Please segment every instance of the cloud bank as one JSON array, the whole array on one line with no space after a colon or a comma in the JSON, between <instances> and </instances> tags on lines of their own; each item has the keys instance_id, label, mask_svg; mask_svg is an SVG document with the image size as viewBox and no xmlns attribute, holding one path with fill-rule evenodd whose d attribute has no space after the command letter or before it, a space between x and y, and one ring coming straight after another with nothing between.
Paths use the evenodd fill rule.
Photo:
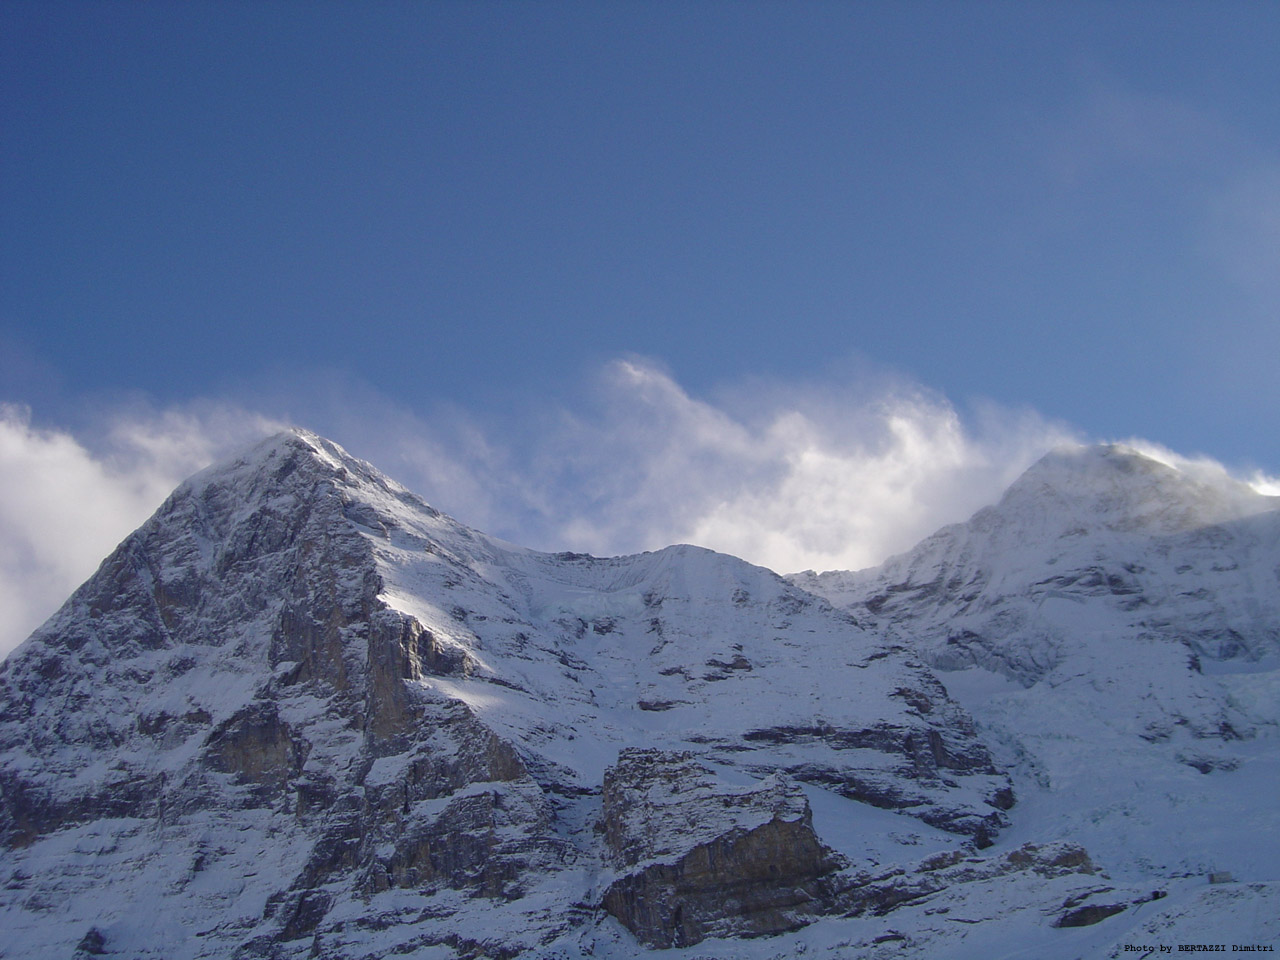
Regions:
<instances>
[{"instance_id":1,"label":"cloud bank","mask_svg":"<svg viewBox=\"0 0 1280 960\"><path fill-rule=\"evenodd\" d=\"M650 549L674 542L694 542L782 571L864 567L908 547L944 523L963 518L993 498L1034 459L1052 446L1075 439L1071 432L1029 413L988 408L980 412L975 425L966 425L949 401L913 385L879 377L868 387L795 388L780 384L757 384L717 403L691 396L665 372L641 360L611 363L606 375L606 403L593 419L572 422L555 451L562 468L548 490L579 490L589 495L557 503L561 537L576 548L605 553L623 549Z\"/></svg>"},{"instance_id":2,"label":"cloud bank","mask_svg":"<svg viewBox=\"0 0 1280 960\"><path fill-rule=\"evenodd\" d=\"M781 571L865 568L993 501L1029 464L1053 446L1082 439L1072 430L1034 414L987 405L962 416L946 398L913 384L881 375L819 386L756 381L710 398L693 396L655 362L628 358L605 366L591 399L575 409L545 408L506 428L476 422L465 410L443 410L424 417L357 383L305 397L306 416L254 411L240 405L211 403L161 411L136 409L106 418L88 439L65 430L36 428L23 408L0 407L0 652L7 652L56 608L128 532L140 524L183 477L292 421L330 436L467 524L531 547L618 555L689 541ZM1254 486L1271 493L1276 480L1257 476ZM1197 460L1199 470L1222 467Z\"/></svg>"}]
</instances>

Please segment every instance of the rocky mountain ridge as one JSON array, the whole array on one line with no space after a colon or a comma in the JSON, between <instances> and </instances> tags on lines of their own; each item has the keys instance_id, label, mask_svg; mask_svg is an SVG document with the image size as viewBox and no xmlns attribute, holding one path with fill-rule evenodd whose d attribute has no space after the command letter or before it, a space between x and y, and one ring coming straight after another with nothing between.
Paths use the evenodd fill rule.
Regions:
<instances>
[{"instance_id":1,"label":"rocky mountain ridge","mask_svg":"<svg viewBox=\"0 0 1280 960\"><path fill-rule=\"evenodd\" d=\"M1151 901L1135 885L1176 872L1139 843L1143 864L1104 863L1118 880L1100 886L1089 833L1045 800L1070 764L1008 721L1016 715L1046 728L1054 719L983 683L1074 690L1062 672L1082 663L1072 630L1042 628L1044 593L1082 610L1098 596L1108 615L1148 606L1140 636L1120 638L1164 671L1139 711L1107 709L1108 736L1134 733L1143 761L1211 780L1248 778L1239 805L1246 824L1265 819L1252 794L1275 767L1273 721L1211 665L1255 664L1263 702L1277 633L1264 569L1275 549L1273 505L1219 494L1131 497L1132 482L1116 481L1105 558L1035 557L1016 546L1089 542L1098 553L1098 537L1030 491L1083 486L1029 473L998 507L871 574L783 577L689 545L616 559L535 552L497 541L452 520L329 441L298 431L275 438L186 482L0 670L0 911L18 956L296 957L637 956L655 948L726 956L920 949L962 944L961 927L935 911L1002 905L1002 935L1049 944L1067 913L1102 919ZM1130 564L1124 536L1163 539L1141 569L1172 573L1129 594L1112 588L1112 554ZM1125 664L1091 654L1089 691L1104 688ZM1196 596L1168 588L1230 564ZM1210 501L1223 514L1212 531L1200 522ZM1276 895L1265 883L1246 904ZM973 561L1004 555L1004 568Z\"/></svg>"}]
</instances>

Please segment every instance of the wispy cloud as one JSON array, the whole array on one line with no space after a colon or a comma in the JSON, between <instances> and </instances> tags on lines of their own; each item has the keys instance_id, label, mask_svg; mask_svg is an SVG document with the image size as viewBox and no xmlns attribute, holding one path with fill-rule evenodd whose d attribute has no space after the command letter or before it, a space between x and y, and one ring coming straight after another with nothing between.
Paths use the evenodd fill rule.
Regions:
<instances>
[{"instance_id":1,"label":"wispy cloud","mask_svg":"<svg viewBox=\"0 0 1280 960\"><path fill-rule=\"evenodd\" d=\"M1225 481L1232 480L1242 483L1256 492L1269 496L1280 496L1280 478L1270 476L1259 470L1248 471L1241 475L1233 475L1223 464L1207 456L1187 456L1174 451L1160 444L1140 438L1131 438L1123 441L1124 445L1132 448L1146 456L1173 468L1193 478L1216 487L1221 487Z\"/></svg>"},{"instance_id":2,"label":"wispy cloud","mask_svg":"<svg viewBox=\"0 0 1280 960\"><path fill-rule=\"evenodd\" d=\"M1044 119L1033 141L1046 175L1037 196L1039 234L1078 231L1072 268L1086 281L1092 276L1108 277L1114 260L1128 256L1129 269L1099 289L1136 305L1135 330L1158 316L1167 323L1143 345L1146 369L1166 368L1188 385L1182 396L1166 392L1165 403L1184 403L1194 415L1220 420L1224 430L1240 432L1263 420L1280 399L1273 358L1280 352L1280 269L1280 154L1274 143L1211 98L1151 93L1097 68L1084 72L1078 89L1061 111ZM1092 259L1095 250L1109 250L1111 260ZM1108 306L1105 300L1089 306L1104 314Z\"/></svg>"},{"instance_id":3,"label":"wispy cloud","mask_svg":"<svg viewBox=\"0 0 1280 960\"><path fill-rule=\"evenodd\" d=\"M1250 150L1244 138L1211 112L1182 99L1138 91L1117 78L1095 69L1086 72L1079 92L1067 110L1045 123L1043 146L1049 171L1064 183L1075 185L1094 184L1118 171L1141 170L1145 172L1198 171L1212 177Z\"/></svg>"},{"instance_id":4,"label":"wispy cloud","mask_svg":"<svg viewBox=\"0 0 1280 960\"><path fill-rule=\"evenodd\" d=\"M607 402L592 418L575 421L555 447L566 464L550 486L574 497L561 503L561 536L573 547L600 552L654 548L673 542L695 542L781 571L863 567L909 546L944 523L961 519L992 499L1035 458L1054 445L1076 439L1070 430L1029 413L985 407L969 426L946 399L908 383L882 378L872 393L830 385L825 388L774 385L755 390L751 402L711 401L690 396L669 374L642 360L617 361L607 369Z\"/></svg>"},{"instance_id":5,"label":"wispy cloud","mask_svg":"<svg viewBox=\"0 0 1280 960\"><path fill-rule=\"evenodd\" d=\"M139 412L107 418L91 448L67 431L33 427L29 411L16 406L0 405L0 656L7 652L55 610L130 530L139 525L183 478L225 453L277 427L262 417L232 408L208 408L199 413L174 410L149 414Z\"/></svg>"},{"instance_id":6,"label":"wispy cloud","mask_svg":"<svg viewBox=\"0 0 1280 960\"><path fill-rule=\"evenodd\" d=\"M1260 163L1242 171L1221 185L1214 194L1208 209L1208 248L1227 278L1272 308L1280 301L1280 275L1276 268L1280 260L1280 156L1267 163Z\"/></svg>"},{"instance_id":7,"label":"wispy cloud","mask_svg":"<svg viewBox=\"0 0 1280 960\"><path fill-rule=\"evenodd\" d=\"M1247 481L1256 491L1265 495L1280 497L1280 477L1274 477L1267 475L1260 471L1255 471Z\"/></svg>"}]
</instances>

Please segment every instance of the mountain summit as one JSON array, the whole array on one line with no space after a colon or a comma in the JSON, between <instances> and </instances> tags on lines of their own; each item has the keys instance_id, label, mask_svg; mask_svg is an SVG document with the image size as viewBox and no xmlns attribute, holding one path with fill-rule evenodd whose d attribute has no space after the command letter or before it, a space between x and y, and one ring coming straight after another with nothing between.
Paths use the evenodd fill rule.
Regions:
<instances>
[{"instance_id":1,"label":"mountain summit","mask_svg":"<svg viewBox=\"0 0 1280 960\"><path fill-rule=\"evenodd\" d=\"M1124 913L1095 937L1103 945L1131 932L1158 881L1167 925L1194 924L1208 908L1186 873L1227 865L1258 882L1237 900L1239 915L1280 915L1263 842L1246 855L1239 841L1270 814L1255 801L1277 769L1273 717L1261 706L1276 650L1274 506L1191 487L1127 453L1106 450L1047 457L994 506L875 571L787 579L734 558L687 545L616 559L528 551L467 528L318 435L285 433L186 481L0 669L0 909L13 956L244 957L624 957L695 944L704 956L876 955L882 942L921 955L962 950L971 931L948 913L988 913L987 935L1055 956L1067 926ZM1086 706L1103 749L1141 761L1166 793L1198 779L1234 803L1232 829L1161 857L1149 823L1141 842L1115 844L1117 813L1095 817L1093 831L1055 797L1123 805L1143 816L1170 816L1177 797L1146 807L1112 777L1086 797L1070 785L1093 735L1054 712ZM1148 674L1125 695L1107 693L1136 666Z\"/></svg>"},{"instance_id":2,"label":"mountain summit","mask_svg":"<svg viewBox=\"0 0 1280 960\"><path fill-rule=\"evenodd\" d=\"M1243 875L1266 875L1276 850L1257 841L1270 832L1274 806L1260 797L1280 795L1273 746L1280 710L1280 498L1264 496L1220 473L1189 474L1123 446L1066 448L1047 455L1013 484L1000 501L870 571L796 574L791 581L832 600L884 638L911 646L978 720L980 728L1010 769L1021 768L1024 799L1041 792L1042 812L1058 824L1050 831L1114 853L1116 871L1184 873L1231 867ZM1178 843L1170 843L1162 826L1177 824ZM1221 830L1224 817L1237 824L1229 839Z\"/></svg>"}]
</instances>

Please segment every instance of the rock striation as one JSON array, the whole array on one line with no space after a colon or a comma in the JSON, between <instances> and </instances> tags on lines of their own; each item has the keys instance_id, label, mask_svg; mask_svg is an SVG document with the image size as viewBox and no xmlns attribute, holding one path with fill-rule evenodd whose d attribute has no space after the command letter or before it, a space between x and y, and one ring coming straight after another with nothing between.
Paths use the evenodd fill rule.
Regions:
<instances>
[{"instance_id":1,"label":"rock striation","mask_svg":"<svg viewBox=\"0 0 1280 960\"><path fill-rule=\"evenodd\" d=\"M176 882L174 910L185 887L203 886L225 933L184 947L195 954L277 953L293 942L305 951L334 903L388 889L449 890L499 900L516 898L529 871L543 877L568 859L568 844L552 831L550 803L511 745L478 720L467 705L411 682L431 671L458 673L463 660L440 648L415 620L381 600L382 581L368 537L351 515L362 516L360 493L368 485L429 514L429 508L319 438L292 435L274 440L245 459L203 474L181 487L26 646L2 665L0 741L7 759L0 789L0 834L11 851L39 847L60 831L88 829L130 846L139 861L187 860L189 874ZM97 934L113 947L112 929L99 924Z\"/></svg>"}]
</instances>

